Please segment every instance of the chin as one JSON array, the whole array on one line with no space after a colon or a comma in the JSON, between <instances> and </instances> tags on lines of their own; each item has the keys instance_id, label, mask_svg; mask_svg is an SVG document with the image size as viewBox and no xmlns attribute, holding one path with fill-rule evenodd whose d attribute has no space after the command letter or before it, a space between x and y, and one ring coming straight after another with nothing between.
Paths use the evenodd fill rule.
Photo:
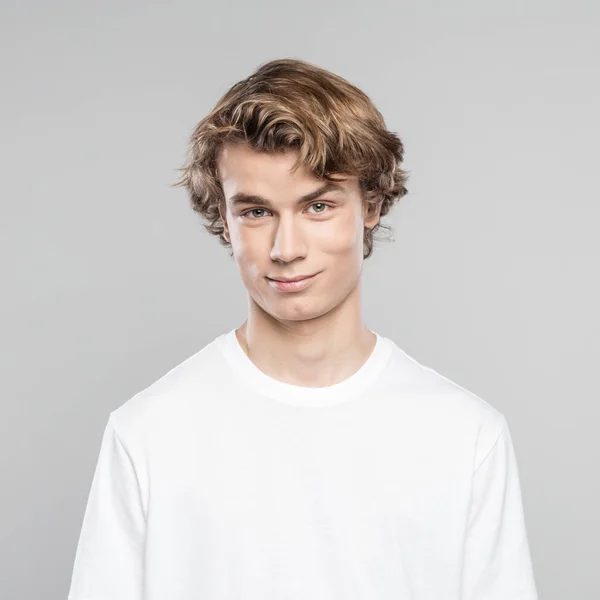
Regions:
<instances>
[{"instance_id":1,"label":"chin","mask_svg":"<svg viewBox=\"0 0 600 600\"><path fill-rule=\"evenodd\" d=\"M305 321L317 319L323 316L335 308L335 306L330 306L324 307L313 301L302 299L295 300L291 299L287 299L277 306L269 307L268 313L278 320L285 321Z\"/></svg>"}]
</instances>

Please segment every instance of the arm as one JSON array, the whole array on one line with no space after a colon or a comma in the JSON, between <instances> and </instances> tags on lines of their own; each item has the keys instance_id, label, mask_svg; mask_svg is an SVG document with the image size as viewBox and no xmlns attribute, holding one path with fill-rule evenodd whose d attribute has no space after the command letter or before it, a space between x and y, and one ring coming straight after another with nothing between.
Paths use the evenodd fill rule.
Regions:
<instances>
[{"instance_id":1,"label":"arm","mask_svg":"<svg viewBox=\"0 0 600 600\"><path fill-rule=\"evenodd\" d=\"M501 430L493 445L476 468L473 475L471 500L465 541L463 571L463 600L538 600L525 524L517 462L508 426L504 417Z\"/></svg>"},{"instance_id":2,"label":"arm","mask_svg":"<svg viewBox=\"0 0 600 600\"><path fill-rule=\"evenodd\" d=\"M84 516L75 558L68 600L100 599L105 600L142 600L143 564L145 521L136 474L132 463L109 417L103 436L98 459Z\"/></svg>"}]
</instances>

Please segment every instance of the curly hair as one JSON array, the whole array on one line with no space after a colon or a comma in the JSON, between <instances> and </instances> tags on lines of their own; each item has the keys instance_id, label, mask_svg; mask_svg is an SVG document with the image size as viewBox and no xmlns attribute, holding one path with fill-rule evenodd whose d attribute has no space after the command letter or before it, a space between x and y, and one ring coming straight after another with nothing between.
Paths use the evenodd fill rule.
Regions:
<instances>
[{"instance_id":1,"label":"curly hair","mask_svg":"<svg viewBox=\"0 0 600 600\"><path fill-rule=\"evenodd\" d=\"M291 171L303 165L317 178L335 181L333 173L357 175L363 200L376 206L380 203L380 217L385 216L396 202L407 193L408 172L400 168L405 152L399 136L387 130L383 116L365 93L340 76L305 61L289 58L269 61L260 65L254 73L235 84L224 94L210 113L198 123L190 137L186 164L180 169L181 175L172 187L186 187L193 210L202 216L206 231L219 237L220 245L232 247L223 234L225 229L222 217L225 200L217 169L218 153L224 145L242 143L259 152L283 152L292 149L300 153ZM366 260L372 253L375 233L380 229L392 230L379 221L373 228L365 228L363 256Z\"/></svg>"}]
</instances>

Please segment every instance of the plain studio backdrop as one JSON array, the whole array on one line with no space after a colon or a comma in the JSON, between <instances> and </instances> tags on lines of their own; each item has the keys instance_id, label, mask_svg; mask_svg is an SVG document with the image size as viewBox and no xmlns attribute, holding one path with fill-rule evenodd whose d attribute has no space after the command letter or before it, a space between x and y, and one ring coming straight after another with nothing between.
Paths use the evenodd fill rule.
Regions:
<instances>
[{"instance_id":1,"label":"plain studio backdrop","mask_svg":"<svg viewBox=\"0 0 600 600\"><path fill-rule=\"evenodd\" d=\"M2 146L1 169L2 351L0 541L0 597L4 600L64 600L102 434L109 412L224 331L244 322L247 298L235 264L191 210L184 190L172 188L192 129L228 88L268 59L301 58L338 73L365 90L405 143L410 192L383 221L393 227L393 239L379 242L364 269L364 316L369 327L391 338L416 359L485 399L508 417L518 459L527 527L540 598L594 600L600 597L599 556L599 272L600 7L594 2L428 2L420 1L188 2L6 2L1 9Z\"/></svg>"}]
</instances>

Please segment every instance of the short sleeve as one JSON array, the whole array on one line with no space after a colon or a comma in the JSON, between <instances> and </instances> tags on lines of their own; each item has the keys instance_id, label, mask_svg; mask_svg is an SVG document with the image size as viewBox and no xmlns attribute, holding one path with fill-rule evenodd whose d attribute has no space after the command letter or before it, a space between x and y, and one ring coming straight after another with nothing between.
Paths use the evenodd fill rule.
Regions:
<instances>
[{"instance_id":1,"label":"short sleeve","mask_svg":"<svg viewBox=\"0 0 600 600\"><path fill-rule=\"evenodd\" d=\"M145 529L145 520L138 483L134 467L109 417L102 439L98 458L88 498L75 557L68 600L142 600L143 556Z\"/></svg>"},{"instance_id":2,"label":"short sleeve","mask_svg":"<svg viewBox=\"0 0 600 600\"><path fill-rule=\"evenodd\" d=\"M517 462L508 425L504 417L502 429L493 446L474 472L468 524L466 533L463 569L463 600L538 600L525 522Z\"/></svg>"}]
</instances>

